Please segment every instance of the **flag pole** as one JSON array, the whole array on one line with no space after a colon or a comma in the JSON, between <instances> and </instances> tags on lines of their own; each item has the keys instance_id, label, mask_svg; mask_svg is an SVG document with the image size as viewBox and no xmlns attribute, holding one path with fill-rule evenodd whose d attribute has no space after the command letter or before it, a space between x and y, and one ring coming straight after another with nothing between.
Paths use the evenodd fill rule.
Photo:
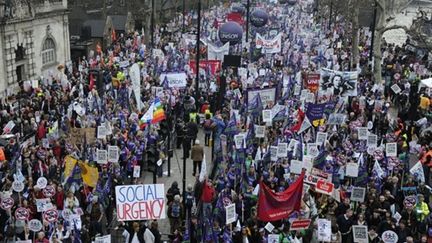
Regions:
<instances>
[{"instance_id":1,"label":"flag pole","mask_svg":"<svg viewBox=\"0 0 432 243\"><path fill-rule=\"evenodd\" d=\"M201 0L198 0L198 13L197 26L196 45L196 75L195 92L196 98L198 101L200 92L199 91L199 71L200 53L200 43L201 25Z\"/></svg>"}]
</instances>

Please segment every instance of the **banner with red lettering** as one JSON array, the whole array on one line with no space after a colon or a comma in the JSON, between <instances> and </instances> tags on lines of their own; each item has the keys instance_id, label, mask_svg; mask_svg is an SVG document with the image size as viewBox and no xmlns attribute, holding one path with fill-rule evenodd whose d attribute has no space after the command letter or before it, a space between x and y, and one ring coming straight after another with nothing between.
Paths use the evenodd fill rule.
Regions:
<instances>
[{"instance_id":1,"label":"banner with red lettering","mask_svg":"<svg viewBox=\"0 0 432 243\"><path fill-rule=\"evenodd\" d=\"M295 211L299 211L301 207L301 202L303 191L303 182L305 173L303 172L299 177L289 188L282 192L274 192L269 189L263 182L260 183L260 187L258 203L258 220L269 222L270 221L275 221L287 218Z\"/></svg>"},{"instance_id":2,"label":"banner with red lettering","mask_svg":"<svg viewBox=\"0 0 432 243\"><path fill-rule=\"evenodd\" d=\"M115 190L116 194L116 199L117 215L118 221L133 221L157 219L162 219L166 218L165 199L164 198L165 193L163 184L144 184L140 185L126 185L116 186Z\"/></svg>"},{"instance_id":3,"label":"banner with red lettering","mask_svg":"<svg viewBox=\"0 0 432 243\"><path fill-rule=\"evenodd\" d=\"M244 23L244 21L242 17L241 13L237 13L234 12L227 14L227 21L232 21L236 22L241 25L245 24Z\"/></svg>"},{"instance_id":4,"label":"banner with red lettering","mask_svg":"<svg viewBox=\"0 0 432 243\"><path fill-rule=\"evenodd\" d=\"M282 35L280 34L279 34L272 39L270 40L265 39L265 38L258 33L257 32L256 39L256 46L257 48L261 48L261 53L264 54L271 54L280 53L282 49L282 44L281 40Z\"/></svg>"},{"instance_id":5,"label":"banner with red lettering","mask_svg":"<svg viewBox=\"0 0 432 243\"><path fill-rule=\"evenodd\" d=\"M319 89L320 75L321 74L315 73L306 73L304 77L304 81L305 87L311 91L311 92L315 92Z\"/></svg>"},{"instance_id":6,"label":"banner with red lettering","mask_svg":"<svg viewBox=\"0 0 432 243\"><path fill-rule=\"evenodd\" d=\"M217 71L221 70L221 61L217 60L200 60L200 61L199 65L201 69L204 69L207 73L208 69L212 75L215 75ZM196 62L195 60L191 60L189 64L190 67L193 74L196 74Z\"/></svg>"}]
</instances>

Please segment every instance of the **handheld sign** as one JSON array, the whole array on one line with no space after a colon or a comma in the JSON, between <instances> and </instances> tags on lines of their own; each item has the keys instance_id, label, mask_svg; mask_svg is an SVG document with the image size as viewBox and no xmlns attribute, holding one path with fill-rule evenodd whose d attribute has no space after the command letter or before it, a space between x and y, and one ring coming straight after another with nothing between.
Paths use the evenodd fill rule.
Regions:
<instances>
[{"instance_id":1,"label":"handheld sign","mask_svg":"<svg viewBox=\"0 0 432 243\"><path fill-rule=\"evenodd\" d=\"M382 241L385 243L394 243L398 242L398 236L394 231L388 230L384 232L383 233L381 237Z\"/></svg>"},{"instance_id":2,"label":"handheld sign","mask_svg":"<svg viewBox=\"0 0 432 243\"><path fill-rule=\"evenodd\" d=\"M234 202L233 204L231 204L225 207L226 217L226 223L227 225L232 223L236 221L237 215L236 217L235 204Z\"/></svg>"},{"instance_id":3,"label":"handheld sign","mask_svg":"<svg viewBox=\"0 0 432 243\"><path fill-rule=\"evenodd\" d=\"M23 207L19 207L21 208L17 208L15 212L15 218L18 220L28 220L30 213L28 209Z\"/></svg>"},{"instance_id":4,"label":"handheld sign","mask_svg":"<svg viewBox=\"0 0 432 243\"><path fill-rule=\"evenodd\" d=\"M55 188L53 186L49 185L45 187L42 191L45 197L49 198L54 196L56 192Z\"/></svg>"},{"instance_id":5,"label":"handheld sign","mask_svg":"<svg viewBox=\"0 0 432 243\"><path fill-rule=\"evenodd\" d=\"M9 197L10 198L6 198L2 199L1 204L0 202L0 207L5 210L7 210L11 208L12 208L12 207L14 204L14 199Z\"/></svg>"},{"instance_id":6,"label":"handheld sign","mask_svg":"<svg viewBox=\"0 0 432 243\"><path fill-rule=\"evenodd\" d=\"M14 181L12 184L12 189L17 192L22 192L24 189L24 183L20 181Z\"/></svg>"},{"instance_id":7,"label":"handheld sign","mask_svg":"<svg viewBox=\"0 0 432 243\"><path fill-rule=\"evenodd\" d=\"M47 185L48 183L47 179L44 177L40 177L37 181L37 185L40 189L44 189Z\"/></svg>"},{"instance_id":8,"label":"handheld sign","mask_svg":"<svg viewBox=\"0 0 432 243\"><path fill-rule=\"evenodd\" d=\"M119 221L130 221L156 219L163 219L166 217L165 208L165 193L163 184L145 184L141 185L126 185L116 186L115 191L116 195L117 217Z\"/></svg>"},{"instance_id":9,"label":"handheld sign","mask_svg":"<svg viewBox=\"0 0 432 243\"><path fill-rule=\"evenodd\" d=\"M51 223L57 221L58 217L58 211L54 209L50 209L50 210L45 211L43 215L43 218L47 221Z\"/></svg>"},{"instance_id":10,"label":"handheld sign","mask_svg":"<svg viewBox=\"0 0 432 243\"><path fill-rule=\"evenodd\" d=\"M28 226L29 230L34 231L32 232L37 232L41 230L42 230L43 225L42 224L40 220L36 219L33 219L29 221Z\"/></svg>"}]
</instances>

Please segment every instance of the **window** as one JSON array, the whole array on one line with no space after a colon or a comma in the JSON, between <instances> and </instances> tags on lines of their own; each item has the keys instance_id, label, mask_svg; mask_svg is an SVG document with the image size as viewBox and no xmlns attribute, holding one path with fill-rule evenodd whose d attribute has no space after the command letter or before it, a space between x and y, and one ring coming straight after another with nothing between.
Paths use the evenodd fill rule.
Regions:
<instances>
[{"instance_id":1,"label":"window","mask_svg":"<svg viewBox=\"0 0 432 243\"><path fill-rule=\"evenodd\" d=\"M17 45L17 49L15 51L15 61L17 62L21 61L25 59L25 48L21 45Z\"/></svg>"},{"instance_id":2,"label":"window","mask_svg":"<svg viewBox=\"0 0 432 243\"><path fill-rule=\"evenodd\" d=\"M56 60L56 52L54 40L52 38L48 37L44 42L43 44L42 51L42 61L43 65L51 64L55 62Z\"/></svg>"}]
</instances>

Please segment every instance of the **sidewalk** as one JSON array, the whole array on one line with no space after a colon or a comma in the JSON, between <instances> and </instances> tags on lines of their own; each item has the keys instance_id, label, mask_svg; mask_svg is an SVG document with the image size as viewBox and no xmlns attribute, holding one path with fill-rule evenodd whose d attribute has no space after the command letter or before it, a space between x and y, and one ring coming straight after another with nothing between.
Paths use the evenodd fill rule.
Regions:
<instances>
[{"instance_id":1,"label":"sidewalk","mask_svg":"<svg viewBox=\"0 0 432 243\"><path fill-rule=\"evenodd\" d=\"M183 164L183 149L173 149L173 156L171 159L171 175L169 178L167 175L167 163L163 167L163 177L157 177L157 184L165 184L165 194L173 182L177 181L181 192L182 192ZM186 186L189 184L194 185L196 179L192 175L193 165L192 161L189 157L186 162ZM162 235L170 234L170 226L168 218L162 219L158 221L159 226L159 230ZM205 147L205 151L207 166L207 174L211 173L212 166L211 165L211 147ZM153 184L153 175L151 172L145 171L144 176L141 180L144 181L144 184ZM198 134L198 140L200 140L200 144L204 146L204 134L201 128Z\"/></svg>"}]
</instances>

